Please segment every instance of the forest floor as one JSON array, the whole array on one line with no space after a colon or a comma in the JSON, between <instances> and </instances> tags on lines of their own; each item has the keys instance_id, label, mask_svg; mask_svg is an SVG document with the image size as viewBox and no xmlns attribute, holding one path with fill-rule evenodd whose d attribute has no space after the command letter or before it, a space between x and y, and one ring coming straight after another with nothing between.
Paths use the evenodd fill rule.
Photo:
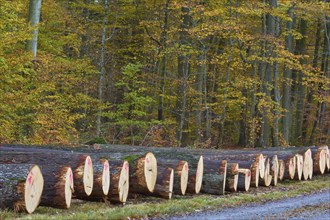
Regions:
<instances>
[{"instance_id":1,"label":"forest floor","mask_svg":"<svg viewBox=\"0 0 330 220\"><path fill-rule=\"evenodd\" d=\"M303 219L307 216L314 216L315 210L319 210L322 218L322 213L327 217L329 212L329 199L323 199L329 197L330 183L330 174L322 176L315 176L311 181L287 181L281 182L275 187L265 187L253 188L248 192L229 193L224 196L217 196L202 194L198 195L180 196L174 196L171 201L153 197L146 197L138 195L128 199L128 203L124 206L110 204L97 202L87 202L78 200L74 200L70 209L64 210L45 207L39 207L33 214L15 213L11 211L0 211L0 219L66 219L166 219L191 219L196 216L199 219L208 219L207 216L216 217L212 219L220 219L219 214L222 210L225 212L231 210L241 210L240 213L243 213L251 207L255 207L253 209L262 213L269 213L267 219L279 219L276 211L276 204L281 204L280 200L285 201L285 204L298 204L288 209L282 209L283 214L280 219L285 219L300 216L296 214L304 212L307 215L300 215ZM315 201L316 202L304 203L300 201ZM238 215L239 219L245 219L242 215ZM322 204L317 202L321 198ZM235 219L235 217L228 216L228 218ZM319 197L322 193L323 197ZM241 209L243 207L247 208Z\"/></svg>"}]
</instances>

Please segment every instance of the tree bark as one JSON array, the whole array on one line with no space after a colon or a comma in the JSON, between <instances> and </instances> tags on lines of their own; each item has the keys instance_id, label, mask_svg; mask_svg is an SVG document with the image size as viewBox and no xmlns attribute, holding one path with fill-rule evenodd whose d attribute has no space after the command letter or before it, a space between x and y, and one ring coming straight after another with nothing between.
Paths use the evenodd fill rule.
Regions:
<instances>
[{"instance_id":1,"label":"tree bark","mask_svg":"<svg viewBox=\"0 0 330 220\"><path fill-rule=\"evenodd\" d=\"M33 213L38 206L42 195L44 185L44 181L43 176L40 169L37 165L25 164L0 164L0 208L4 209L6 208L13 209L16 211L25 211L29 213Z\"/></svg>"}]
</instances>

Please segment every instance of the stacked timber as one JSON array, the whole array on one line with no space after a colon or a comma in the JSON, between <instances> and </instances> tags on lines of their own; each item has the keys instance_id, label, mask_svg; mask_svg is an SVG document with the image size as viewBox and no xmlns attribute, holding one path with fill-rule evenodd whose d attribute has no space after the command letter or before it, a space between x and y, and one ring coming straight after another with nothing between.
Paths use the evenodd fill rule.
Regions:
<instances>
[{"instance_id":1,"label":"stacked timber","mask_svg":"<svg viewBox=\"0 0 330 220\"><path fill-rule=\"evenodd\" d=\"M189 162L190 166L188 179L187 192L190 193L195 194L199 194L200 191L202 186L204 169L204 160L203 156L200 156L197 164L193 162Z\"/></svg>"},{"instance_id":2,"label":"stacked timber","mask_svg":"<svg viewBox=\"0 0 330 220\"><path fill-rule=\"evenodd\" d=\"M212 160L204 160L204 173L203 178L202 187L201 191L204 193L218 195L224 195L225 193L226 182L227 170L227 161L225 160L220 161Z\"/></svg>"},{"instance_id":3,"label":"stacked timber","mask_svg":"<svg viewBox=\"0 0 330 220\"><path fill-rule=\"evenodd\" d=\"M5 209L9 208L18 211L25 211L28 213L33 213L38 206L40 202L43 190L44 185L44 181L43 176L40 169L37 165L31 164L0 164L0 208Z\"/></svg>"},{"instance_id":4,"label":"stacked timber","mask_svg":"<svg viewBox=\"0 0 330 220\"><path fill-rule=\"evenodd\" d=\"M187 161L182 160L168 159L158 158L157 161L158 169L163 169L169 167L173 169L174 169L174 176L173 189L173 193L181 195L185 195L188 183L189 167L189 165Z\"/></svg>"},{"instance_id":5,"label":"stacked timber","mask_svg":"<svg viewBox=\"0 0 330 220\"><path fill-rule=\"evenodd\" d=\"M111 175L110 182L110 188L109 193L107 199L114 203L120 203L125 204L127 200L129 189L129 163L126 161L113 160L111 161L110 162L110 171Z\"/></svg>"}]
</instances>

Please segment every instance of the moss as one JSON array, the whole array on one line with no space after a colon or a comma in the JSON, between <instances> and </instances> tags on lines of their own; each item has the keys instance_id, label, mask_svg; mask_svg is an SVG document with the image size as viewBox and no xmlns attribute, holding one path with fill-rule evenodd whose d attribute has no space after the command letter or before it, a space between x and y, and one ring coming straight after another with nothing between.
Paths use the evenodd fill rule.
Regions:
<instances>
[{"instance_id":1,"label":"moss","mask_svg":"<svg viewBox=\"0 0 330 220\"><path fill-rule=\"evenodd\" d=\"M124 160L128 161L128 163L129 163L142 156L138 155L127 155L129 156L125 156L121 159Z\"/></svg>"}]
</instances>

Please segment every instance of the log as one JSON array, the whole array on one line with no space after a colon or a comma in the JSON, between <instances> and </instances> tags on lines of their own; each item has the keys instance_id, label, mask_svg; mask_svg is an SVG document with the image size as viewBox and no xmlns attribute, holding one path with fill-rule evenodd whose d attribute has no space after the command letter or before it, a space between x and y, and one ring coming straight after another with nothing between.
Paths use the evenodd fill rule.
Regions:
<instances>
[{"instance_id":1,"label":"log","mask_svg":"<svg viewBox=\"0 0 330 220\"><path fill-rule=\"evenodd\" d=\"M157 158L157 162L158 168L162 169L163 168L170 167L174 169L174 174L173 193L181 195L185 195L188 183L188 180L189 166L187 161L181 160Z\"/></svg>"},{"instance_id":2,"label":"log","mask_svg":"<svg viewBox=\"0 0 330 220\"><path fill-rule=\"evenodd\" d=\"M236 192L237 190L238 178L238 174L239 164L237 163L228 163L227 165L227 169L226 174L227 172L226 181L225 190L231 192Z\"/></svg>"},{"instance_id":3,"label":"log","mask_svg":"<svg viewBox=\"0 0 330 220\"><path fill-rule=\"evenodd\" d=\"M220 161L208 160L204 160L204 172L202 186L201 191L204 193L218 195L224 195L225 193L226 179L227 165L227 161L225 160Z\"/></svg>"},{"instance_id":4,"label":"log","mask_svg":"<svg viewBox=\"0 0 330 220\"><path fill-rule=\"evenodd\" d=\"M256 187L256 189L259 185L260 173L259 167L260 168L259 164L259 160L251 161L239 161L235 160L235 161L232 160L228 162L234 163L238 163L239 164L239 168L245 169L249 169L251 172L251 179L250 186Z\"/></svg>"},{"instance_id":5,"label":"log","mask_svg":"<svg viewBox=\"0 0 330 220\"><path fill-rule=\"evenodd\" d=\"M130 187L130 192L137 193L146 193L153 192L157 179L157 162L156 158L153 153L149 152L145 154L145 155L134 160L130 163L130 181L129 179Z\"/></svg>"},{"instance_id":6,"label":"log","mask_svg":"<svg viewBox=\"0 0 330 220\"><path fill-rule=\"evenodd\" d=\"M67 209L71 207L72 194L74 191L74 185L73 174L72 169L68 166L62 166L50 164L40 166L43 174L44 180L44 188L41 199L40 205L45 206L57 208Z\"/></svg>"},{"instance_id":7,"label":"log","mask_svg":"<svg viewBox=\"0 0 330 220\"><path fill-rule=\"evenodd\" d=\"M92 191L93 187L93 168L92 161L90 156L84 154L70 153L55 153L37 152L15 151L17 152L9 151L2 151L2 147L1 150L0 159L0 163L33 163L37 164L41 166L46 165L66 166L70 166L73 172L74 191L74 195L78 198L82 198L86 195L90 195Z\"/></svg>"},{"instance_id":8,"label":"log","mask_svg":"<svg viewBox=\"0 0 330 220\"><path fill-rule=\"evenodd\" d=\"M279 155L278 158L280 158L280 160L283 160L285 166L284 168L284 172L283 179L290 179L290 180L294 179L296 167L296 161L295 156L290 156L292 155L286 156Z\"/></svg>"},{"instance_id":9,"label":"log","mask_svg":"<svg viewBox=\"0 0 330 220\"><path fill-rule=\"evenodd\" d=\"M237 190L240 191L248 191L250 187L251 179L251 173L250 169L245 169L239 168L238 171L238 177Z\"/></svg>"},{"instance_id":10,"label":"log","mask_svg":"<svg viewBox=\"0 0 330 220\"><path fill-rule=\"evenodd\" d=\"M189 174L188 179L187 192L190 193L195 194L199 194L200 191L202 186L203 177L204 169L204 161L203 156L200 156L197 164L192 162L189 162L189 168L188 170Z\"/></svg>"},{"instance_id":11,"label":"log","mask_svg":"<svg viewBox=\"0 0 330 220\"><path fill-rule=\"evenodd\" d=\"M80 199L84 200L93 201L102 201L106 200L106 198L109 192L110 186L110 169L108 160L104 159L95 159L93 160L97 162L95 163L94 161L93 167L94 175L93 179L94 179L93 187L93 191L92 192L89 196L85 195L80 197Z\"/></svg>"},{"instance_id":12,"label":"log","mask_svg":"<svg viewBox=\"0 0 330 220\"><path fill-rule=\"evenodd\" d=\"M303 156L301 154L297 154L295 155L296 163L296 168L295 177L293 177L297 180L301 180L303 171Z\"/></svg>"},{"instance_id":13,"label":"log","mask_svg":"<svg viewBox=\"0 0 330 220\"><path fill-rule=\"evenodd\" d=\"M107 199L108 199L113 203L120 203L124 204L126 203L129 191L129 163L126 161L117 161L113 160L111 161L110 162L110 188Z\"/></svg>"},{"instance_id":14,"label":"log","mask_svg":"<svg viewBox=\"0 0 330 220\"><path fill-rule=\"evenodd\" d=\"M311 148L313 156L313 173L316 174L324 174L326 166L326 153L324 149L319 147L317 148Z\"/></svg>"},{"instance_id":15,"label":"log","mask_svg":"<svg viewBox=\"0 0 330 220\"><path fill-rule=\"evenodd\" d=\"M272 180L271 184L274 186L276 186L278 182L279 170L279 166L278 159L277 155L275 155L271 157L270 164L270 175L272 176Z\"/></svg>"},{"instance_id":16,"label":"log","mask_svg":"<svg viewBox=\"0 0 330 220\"><path fill-rule=\"evenodd\" d=\"M168 167L163 169L158 169L159 174L158 174L156 183L153 194L151 195L161 197L167 199L171 199L172 197L173 190L174 176L174 172L173 168Z\"/></svg>"},{"instance_id":17,"label":"log","mask_svg":"<svg viewBox=\"0 0 330 220\"><path fill-rule=\"evenodd\" d=\"M262 180L260 185L267 187L271 185L272 179L273 178L271 174L270 173L270 158L266 158L265 156L265 169L264 178Z\"/></svg>"},{"instance_id":18,"label":"log","mask_svg":"<svg viewBox=\"0 0 330 220\"><path fill-rule=\"evenodd\" d=\"M284 160L279 159L278 161L279 167L279 173L278 178L281 182L284 178L285 172L285 164Z\"/></svg>"},{"instance_id":19,"label":"log","mask_svg":"<svg viewBox=\"0 0 330 220\"><path fill-rule=\"evenodd\" d=\"M40 202L43 190L44 185L44 181L43 176L40 169L37 165L27 164L0 164L0 208L4 209L8 208L17 211L25 211L28 213L33 213L38 206Z\"/></svg>"}]
</instances>

